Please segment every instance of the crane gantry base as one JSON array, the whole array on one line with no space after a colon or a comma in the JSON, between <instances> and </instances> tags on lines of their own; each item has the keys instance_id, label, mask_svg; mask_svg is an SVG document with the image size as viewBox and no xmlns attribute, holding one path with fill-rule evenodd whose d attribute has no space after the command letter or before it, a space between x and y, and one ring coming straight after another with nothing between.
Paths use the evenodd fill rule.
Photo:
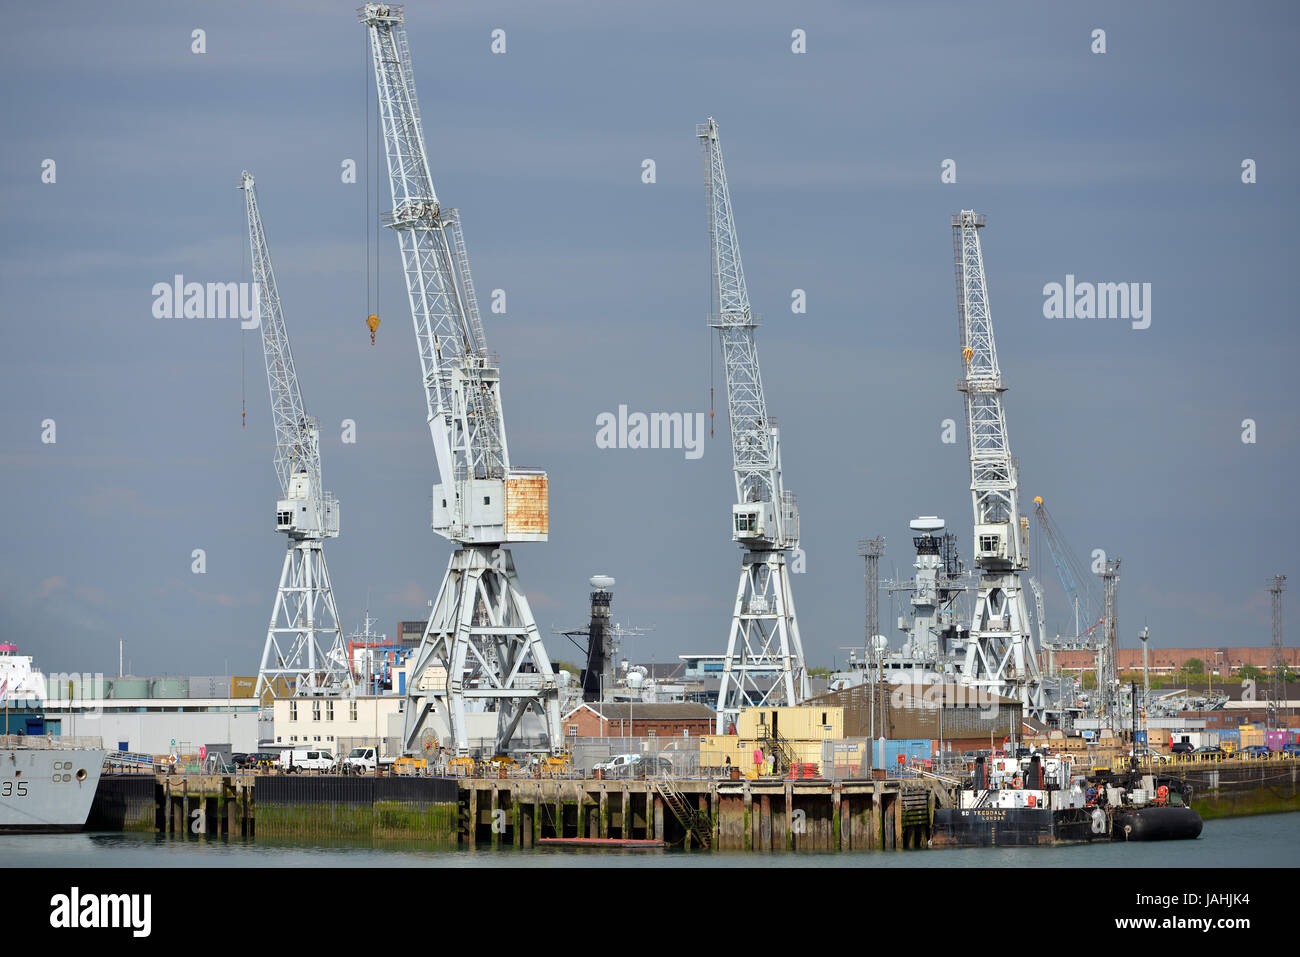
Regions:
<instances>
[{"instance_id":1,"label":"crane gantry base","mask_svg":"<svg viewBox=\"0 0 1300 957\"><path fill-rule=\"evenodd\" d=\"M717 714L717 734L728 734L730 726L736 725L741 708L749 706L792 706L809 697L809 688L786 558L783 550L747 551L744 555L719 691Z\"/></svg>"},{"instance_id":2,"label":"crane gantry base","mask_svg":"<svg viewBox=\"0 0 1300 957\"><path fill-rule=\"evenodd\" d=\"M427 753L435 743L460 757L472 752L467 715L484 703L498 715L493 754L505 754L526 713L534 711L543 721L550 752L564 751L559 709L558 684L508 549L492 544L460 547L453 553L408 677L403 726L404 753ZM431 687L423 680L431 667L442 666L437 686ZM445 722L445 737L429 720L436 712Z\"/></svg>"},{"instance_id":3,"label":"crane gantry base","mask_svg":"<svg viewBox=\"0 0 1300 957\"><path fill-rule=\"evenodd\" d=\"M254 696L260 700L265 690L277 698L286 681L292 681L296 696L352 693L354 686L321 542L313 539L293 541L286 554L268 631ZM322 652L321 639L330 641L329 653Z\"/></svg>"},{"instance_id":4,"label":"crane gantry base","mask_svg":"<svg viewBox=\"0 0 1300 957\"><path fill-rule=\"evenodd\" d=\"M988 693L1020 699L1026 716L1041 718L1045 706L1036 653L1030 632L1026 601L1018 572L984 571L979 579L974 621L966 646L961 672L961 683L980 688Z\"/></svg>"}]
</instances>

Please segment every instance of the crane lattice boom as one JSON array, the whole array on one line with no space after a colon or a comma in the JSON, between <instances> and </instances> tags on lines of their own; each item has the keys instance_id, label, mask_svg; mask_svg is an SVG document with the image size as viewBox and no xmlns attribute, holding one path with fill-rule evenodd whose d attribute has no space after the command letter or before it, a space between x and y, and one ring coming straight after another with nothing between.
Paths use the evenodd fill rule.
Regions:
<instances>
[{"instance_id":1,"label":"crane lattice boom","mask_svg":"<svg viewBox=\"0 0 1300 957\"><path fill-rule=\"evenodd\" d=\"M398 235L423 375L429 422L441 477L448 484L468 478L501 480L510 466L498 392L499 372L487 349L458 211L439 205L426 148L401 6L368 3L360 13L368 28L378 94L380 121L385 142L393 209L383 220ZM465 523L464 511L451 504L451 526ZM447 537L457 537L453 527Z\"/></svg>"},{"instance_id":2,"label":"crane lattice boom","mask_svg":"<svg viewBox=\"0 0 1300 957\"><path fill-rule=\"evenodd\" d=\"M1056 521L1039 496L1034 501L1034 514L1047 542L1059 579L1074 611L1075 619L1075 638L1081 638L1090 634L1103 621L1101 604L1096 595L1095 576L1089 574L1083 564L1068 544ZM1089 628L1082 628L1085 621L1089 624Z\"/></svg>"},{"instance_id":3,"label":"crane lattice boom","mask_svg":"<svg viewBox=\"0 0 1300 957\"><path fill-rule=\"evenodd\" d=\"M312 510L322 518L323 502L318 422L306 414L283 314L278 288L257 200L254 177L246 171L241 176L240 188L244 190L250 241L251 263L276 441L275 468L282 495L289 495L294 474L305 474L311 490ZM336 522L333 534L338 534Z\"/></svg>"}]
</instances>

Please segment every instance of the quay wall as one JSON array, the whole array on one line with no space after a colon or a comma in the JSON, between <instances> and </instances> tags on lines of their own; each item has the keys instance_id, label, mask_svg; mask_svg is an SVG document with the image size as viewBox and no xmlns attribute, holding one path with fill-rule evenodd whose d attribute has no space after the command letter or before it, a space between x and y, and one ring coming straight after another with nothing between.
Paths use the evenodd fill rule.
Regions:
<instances>
[{"instance_id":1,"label":"quay wall","mask_svg":"<svg viewBox=\"0 0 1300 957\"><path fill-rule=\"evenodd\" d=\"M607 838L663 841L668 847L729 851L799 851L896 850L927 847L935 807L951 806L955 795L933 778L821 780L748 779L744 780L691 779L674 781L552 778L451 778L317 775L102 775L87 830L154 831L189 836L241 835L246 838L325 839L410 842L437 847L532 847L542 838ZM1204 819L1300 810L1300 761L1272 760L1256 762L1207 762L1174 770L1193 787L1192 805Z\"/></svg>"},{"instance_id":2,"label":"quay wall","mask_svg":"<svg viewBox=\"0 0 1300 957\"><path fill-rule=\"evenodd\" d=\"M458 789L454 780L438 778L402 777L263 775L255 777L253 808L254 834L260 836L295 837L319 836L384 839L421 840L436 844L455 844L458 818Z\"/></svg>"},{"instance_id":3,"label":"quay wall","mask_svg":"<svg viewBox=\"0 0 1300 957\"><path fill-rule=\"evenodd\" d=\"M1255 762L1223 762L1176 772L1193 787L1191 806L1206 820L1277 812L1300 811L1300 761L1259 761Z\"/></svg>"},{"instance_id":4,"label":"quay wall","mask_svg":"<svg viewBox=\"0 0 1300 957\"><path fill-rule=\"evenodd\" d=\"M153 774L102 774L85 828L91 831L137 831L152 832L158 828L158 813L161 802L161 788Z\"/></svg>"}]
</instances>

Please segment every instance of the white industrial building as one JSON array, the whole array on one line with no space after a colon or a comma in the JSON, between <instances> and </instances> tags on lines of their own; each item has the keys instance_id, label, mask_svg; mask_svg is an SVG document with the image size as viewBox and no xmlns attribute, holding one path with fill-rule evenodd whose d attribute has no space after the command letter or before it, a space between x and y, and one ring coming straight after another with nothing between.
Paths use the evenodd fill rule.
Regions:
<instances>
[{"instance_id":1,"label":"white industrial building","mask_svg":"<svg viewBox=\"0 0 1300 957\"><path fill-rule=\"evenodd\" d=\"M91 704L58 702L46 704L43 709L47 731L53 734L101 737L105 748L152 755L195 754L200 747L227 746L230 752L250 752L258 750L258 706L255 698L221 698L162 698L108 699Z\"/></svg>"}]
</instances>

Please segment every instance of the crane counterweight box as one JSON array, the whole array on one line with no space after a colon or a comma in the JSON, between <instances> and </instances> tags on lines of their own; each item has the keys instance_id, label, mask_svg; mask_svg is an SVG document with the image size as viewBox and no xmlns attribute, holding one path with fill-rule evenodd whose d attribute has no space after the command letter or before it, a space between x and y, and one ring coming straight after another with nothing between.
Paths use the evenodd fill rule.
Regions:
<instances>
[{"instance_id":1,"label":"crane counterweight box","mask_svg":"<svg viewBox=\"0 0 1300 957\"><path fill-rule=\"evenodd\" d=\"M548 481L545 471L530 469L508 469L504 479L463 479L455 483L435 485L432 490L432 527L440 532L447 530L464 539L483 542L538 542L547 540L549 530Z\"/></svg>"}]
</instances>

